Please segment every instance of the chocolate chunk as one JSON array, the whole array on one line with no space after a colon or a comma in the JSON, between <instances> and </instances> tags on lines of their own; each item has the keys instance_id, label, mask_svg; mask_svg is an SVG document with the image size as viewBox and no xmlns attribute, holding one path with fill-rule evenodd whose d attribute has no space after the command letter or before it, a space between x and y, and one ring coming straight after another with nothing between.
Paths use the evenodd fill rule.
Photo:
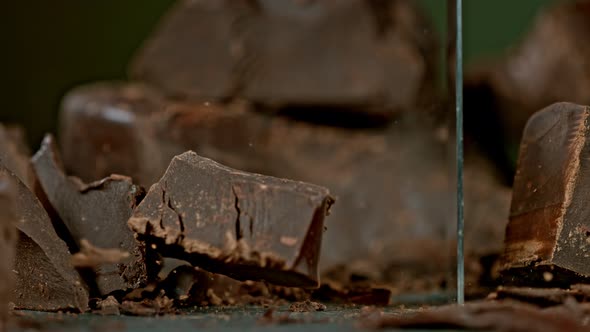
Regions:
<instances>
[{"instance_id":1,"label":"chocolate chunk","mask_svg":"<svg viewBox=\"0 0 590 332\"><path fill-rule=\"evenodd\" d=\"M8 169L17 175L29 188L33 188L34 178L32 170L29 163L30 152L24 137L24 133L22 129L18 127L11 127L0 124L0 162Z\"/></svg>"},{"instance_id":2,"label":"chocolate chunk","mask_svg":"<svg viewBox=\"0 0 590 332\"><path fill-rule=\"evenodd\" d=\"M116 298L112 296L108 296L105 300L98 301L97 304L97 309L98 307L97 313L101 315L120 315L119 305L120 307L120 305Z\"/></svg>"},{"instance_id":3,"label":"chocolate chunk","mask_svg":"<svg viewBox=\"0 0 590 332\"><path fill-rule=\"evenodd\" d=\"M522 284L541 283L563 283L567 285L590 278L590 208L586 202L588 189L590 185L590 169L587 156L590 151L590 145L587 141L590 110L587 106L581 106L569 103L557 103L537 112L528 122L524 132L520 150L517 173L515 177L509 223L507 227L503 269L506 276L511 281Z\"/></svg>"},{"instance_id":4,"label":"chocolate chunk","mask_svg":"<svg viewBox=\"0 0 590 332\"><path fill-rule=\"evenodd\" d=\"M407 280L407 290L440 287L454 264L451 254L455 243L449 235L454 227L454 190L448 158L448 131L434 126L428 117L400 116L397 123L385 128L363 129L338 128L303 122L257 112L243 104L189 103L162 102L162 98L150 91L134 86L111 86L103 83L76 89L67 96L62 113L62 142L65 166L87 181L127 169L137 182L147 188L161 177L173 156L189 150L237 169L273 176L315 183L329 188L341 204L329 218L320 260L322 273L343 265L362 265L373 271L370 278L398 284L401 279ZM486 272L479 261L482 257L491 257L501 254L510 201L510 189L499 183L489 162L474 151L467 151L465 175L466 209L466 251L474 264L467 265L470 279L476 285L481 272ZM132 120L126 132L108 115L114 107ZM104 150L100 147L114 140L125 142L127 151ZM140 98L128 98L127 89L133 89ZM89 154L83 159L75 151L84 151ZM283 238L284 243L290 243L293 239Z\"/></svg>"},{"instance_id":5,"label":"chocolate chunk","mask_svg":"<svg viewBox=\"0 0 590 332\"><path fill-rule=\"evenodd\" d=\"M263 280L281 285L307 287L318 287L318 264L324 220L333 201L327 189L314 185L234 170L190 151L174 158L160 181L151 187L147 195L129 219L129 226L145 240L154 243L162 255L183 259L212 272L224 274L239 280ZM283 242L284 238L291 239L288 243Z\"/></svg>"},{"instance_id":6,"label":"chocolate chunk","mask_svg":"<svg viewBox=\"0 0 590 332\"><path fill-rule=\"evenodd\" d=\"M0 177L7 178L12 186L16 187L16 210L18 237L14 270L16 277L16 286L10 299L15 305L16 309L38 310L47 311L70 310L86 311L88 302L88 293L78 274L70 263L70 254L65 244L56 234L50 220L41 204L29 189L12 173L0 165Z\"/></svg>"},{"instance_id":7,"label":"chocolate chunk","mask_svg":"<svg viewBox=\"0 0 590 332\"><path fill-rule=\"evenodd\" d=\"M82 183L78 178L67 178L62 169L58 153L52 137L48 135L44 139L40 149L33 158L33 166L42 188L52 206L56 211L79 248L83 245L81 240L86 239L95 246L108 249L119 249L129 253L130 259L122 263L104 263L95 269L97 276L96 282L101 294L105 295L115 291L138 287L146 282L147 277L146 266L144 259L145 248L135 240L133 234L128 228L126 223L139 199L143 196L143 190L132 183L130 178L118 175L112 175L99 181L88 184Z\"/></svg>"},{"instance_id":8,"label":"chocolate chunk","mask_svg":"<svg viewBox=\"0 0 590 332\"><path fill-rule=\"evenodd\" d=\"M164 90L168 95L203 100L223 100L233 97L241 97L259 103L273 105L294 105L379 106L374 112L392 115L392 110L409 109L418 103L418 96L431 81L431 77L436 59L435 42L430 25L411 1L373 1L351 0L332 2L317 1L306 5L287 0L209 1L181 1L169 13L138 55L131 68L132 78L148 82ZM356 108L357 112L372 113L372 108Z\"/></svg>"},{"instance_id":9,"label":"chocolate chunk","mask_svg":"<svg viewBox=\"0 0 590 332\"><path fill-rule=\"evenodd\" d=\"M0 331L5 329L8 313L8 301L12 295L14 284L14 278L13 269L17 239L16 226L17 221L16 210L16 188L10 179L8 174L0 171L0 251L2 254L2 258L0 262Z\"/></svg>"}]
</instances>

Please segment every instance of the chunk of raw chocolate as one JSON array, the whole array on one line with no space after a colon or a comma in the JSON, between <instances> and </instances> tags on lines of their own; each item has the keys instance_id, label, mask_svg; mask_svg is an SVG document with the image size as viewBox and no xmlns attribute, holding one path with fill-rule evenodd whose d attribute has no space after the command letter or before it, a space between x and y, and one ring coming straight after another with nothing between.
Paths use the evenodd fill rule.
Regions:
<instances>
[{"instance_id":1,"label":"chunk of raw chocolate","mask_svg":"<svg viewBox=\"0 0 590 332\"><path fill-rule=\"evenodd\" d=\"M14 283L14 277L13 270L16 244L17 240L16 227L16 188L7 174L0 171L0 251L2 254L2 258L0 262L0 330L4 332L8 315L8 302L12 294Z\"/></svg>"},{"instance_id":2,"label":"chunk of raw chocolate","mask_svg":"<svg viewBox=\"0 0 590 332\"><path fill-rule=\"evenodd\" d=\"M97 308L96 312L101 315L120 315L120 311L119 309L120 305L116 298L112 296L109 296L105 299L97 302Z\"/></svg>"},{"instance_id":3,"label":"chunk of raw chocolate","mask_svg":"<svg viewBox=\"0 0 590 332\"><path fill-rule=\"evenodd\" d=\"M34 181L33 173L29 163L30 152L24 137L24 133L22 129L18 127L11 127L0 124L0 162L8 169L14 173L31 189Z\"/></svg>"},{"instance_id":4,"label":"chunk of raw chocolate","mask_svg":"<svg viewBox=\"0 0 590 332\"><path fill-rule=\"evenodd\" d=\"M507 227L503 268L504 274L516 283L542 283L546 282L570 284L590 278L590 207L586 202L590 185L590 166L589 162L590 144L588 140L590 111L589 107L568 103L556 103L536 113L528 122L523 135L518 162L518 169L515 177L509 223Z\"/></svg>"},{"instance_id":5,"label":"chunk of raw chocolate","mask_svg":"<svg viewBox=\"0 0 590 332\"><path fill-rule=\"evenodd\" d=\"M331 127L262 114L240 103L230 105L162 102L158 95L134 85L128 87L103 83L76 89L65 98L61 118L61 132L65 166L75 174L88 181L127 169L140 185L148 188L162 176L171 158L187 150L191 150L236 169L319 184L330 189L341 204L329 218L320 260L322 273L341 265L364 265L375 271L370 277L396 283L401 279L408 280L407 286L415 289L427 277L432 280L427 287L438 287L454 268L451 254L454 243L450 235L454 233L454 188L451 181L448 141L448 131L434 126L428 117L400 116L397 122L388 127L368 130ZM474 268L482 258L501 254L510 201L510 189L498 182L488 161L475 153L467 152L465 175L466 198L466 219L473 221L466 224L466 251L474 263L468 266L469 277L476 283L483 268ZM109 115L115 107L131 122L125 131ZM114 140L127 143L126 150L101 149ZM129 98L126 89L133 89L140 98Z\"/></svg>"},{"instance_id":6,"label":"chunk of raw chocolate","mask_svg":"<svg viewBox=\"0 0 590 332\"><path fill-rule=\"evenodd\" d=\"M44 138L41 148L32 159L34 169L43 190L52 206L56 211L79 248L85 238L93 245L106 249L119 249L129 253L131 258L121 263L104 263L95 268L97 276L96 282L101 294L105 295L118 290L124 290L138 287L146 282L147 278L144 256L145 252L143 245L136 241L126 223L139 199L144 196L143 189L133 184L130 178L119 175L112 175L99 181L88 184L82 183L78 178L66 177L62 169L61 161L52 137L49 135Z\"/></svg>"},{"instance_id":7,"label":"chunk of raw chocolate","mask_svg":"<svg viewBox=\"0 0 590 332\"><path fill-rule=\"evenodd\" d=\"M78 274L70 263L70 254L64 242L57 236L46 212L41 204L29 189L11 172L0 165L0 177L9 179L10 184L16 188L16 210L18 237L14 270L16 278L16 285L10 298L16 309L38 310L47 311L70 310L86 311L88 303L88 293Z\"/></svg>"},{"instance_id":8,"label":"chunk of raw chocolate","mask_svg":"<svg viewBox=\"0 0 590 332\"><path fill-rule=\"evenodd\" d=\"M315 1L305 4L290 0L266 0L244 1L222 0L190 1L184 0L172 9L138 55L131 68L132 78L148 82L164 90L168 95L203 100L222 100L234 97L242 97L259 103L273 105L313 105L380 106L379 111L390 115L392 110L408 109L418 103L418 96L431 81L436 61L435 40L430 25L411 1L375 1L349 0L329 2ZM371 108L356 108L357 112L371 113Z\"/></svg>"},{"instance_id":9,"label":"chunk of raw chocolate","mask_svg":"<svg viewBox=\"0 0 590 332\"><path fill-rule=\"evenodd\" d=\"M241 280L265 280L272 283L289 286L318 287L318 263L325 217L334 201L327 189L314 185L234 170L190 151L173 158L166 172L159 182L151 187L147 195L134 212L129 222L130 227L147 241L155 244L162 255L183 259L194 265Z\"/></svg>"}]
</instances>

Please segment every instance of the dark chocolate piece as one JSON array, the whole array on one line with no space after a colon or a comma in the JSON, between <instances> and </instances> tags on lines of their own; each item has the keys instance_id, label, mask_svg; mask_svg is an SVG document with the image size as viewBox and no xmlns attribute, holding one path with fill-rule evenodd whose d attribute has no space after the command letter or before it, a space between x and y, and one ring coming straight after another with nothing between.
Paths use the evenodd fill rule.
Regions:
<instances>
[{"instance_id":1,"label":"dark chocolate piece","mask_svg":"<svg viewBox=\"0 0 590 332\"><path fill-rule=\"evenodd\" d=\"M436 46L430 25L411 1L374 1L352 0L330 2L318 1L305 5L289 0L223 1L188 1L184 0L172 9L138 55L131 69L132 78L148 82L164 90L168 95L202 100L223 100L233 97L240 97L267 105L292 105L379 106L378 113L393 114L392 110L409 109L418 103L418 96L431 81L436 61ZM371 113L371 107L355 108L356 112Z\"/></svg>"},{"instance_id":2,"label":"dark chocolate piece","mask_svg":"<svg viewBox=\"0 0 590 332\"><path fill-rule=\"evenodd\" d=\"M61 116L65 166L87 181L125 170L140 184L147 188L161 177L173 156L190 149L238 170L315 183L329 188L341 204L329 218L320 260L322 274L340 265L366 266L375 272L369 277L398 285L401 279L406 280L404 290L439 287L453 268L453 239L449 237L454 227L454 190L448 158L448 131L435 127L428 118L402 116L390 127L368 130L330 127L261 114L242 104L186 103L161 102L159 95L134 85L124 86L101 83L76 89L66 97ZM491 257L501 254L510 201L510 189L498 182L488 161L468 150L465 172L466 211L466 251L473 264L468 265L469 278L475 286L484 269L479 261L483 257ZM123 113L120 117L131 119L125 130L109 115L114 108ZM101 147L113 141L122 142L126 150L105 150ZM127 88L134 90L134 98L128 98ZM425 278L432 279L429 283L422 282Z\"/></svg>"},{"instance_id":3,"label":"dark chocolate piece","mask_svg":"<svg viewBox=\"0 0 590 332\"><path fill-rule=\"evenodd\" d=\"M542 283L570 284L590 279L590 207L586 202L590 185L590 168L587 156L590 152L590 146L588 142L590 109L586 106L581 106L569 103L558 103L541 110L530 119L526 126L521 144L517 172L515 177L509 223L506 230L506 240L503 266L504 274L510 281L521 284Z\"/></svg>"},{"instance_id":4,"label":"dark chocolate piece","mask_svg":"<svg viewBox=\"0 0 590 332\"><path fill-rule=\"evenodd\" d=\"M34 178L32 170L30 166L29 159L31 155L24 137L24 133L22 129L18 127L11 127L0 124L0 162L8 169L18 176L28 188L33 188Z\"/></svg>"},{"instance_id":5,"label":"dark chocolate piece","mask_svg":"<svg viewBox=\"0 0 590 332\"><path fill-rule=\"evenodd\" d=\"M68 178L63 172L57 150L52 137L48 135L44 139L40 149L33 158L33 166L42 188L52 207L56 210L79 249L84 239L88 240L92 245L107 249L119 249L129 253L131 257L124 262L115 264L111 263L100 264L95 270L97 275L96 282L101 294L105 295L115 291L136 288L145 283L147 279L146 266L144 259L145 247L135 240L132 232L128 228L126 223L139 199L143 196L143 189L133 184L130 178L119 175L112 175L99 181L86 184L75 178Z\"/></svg>"},{"instance_id":6,"label":"dark chocolate piece","mask_svg":"<svg viewBox=\"0 0 590 332\"><path fill-rule=\"evenodd\" d=\"M14 270L16 277L16 286L10 299L15 305L16 309L38 310L47 311L70 310L86 311L88 303L88 293L78 274L70 263L70 253L65 244L56 234L50 220L41 204L29 189L12 173L0 165L0 177L8 178L12 186L16 187L16 209L18 237Z\"/></svg>"},{"instance_id":7,"label":"dark chocolate piece","mask_svg":"<svg viewBox=\"0 0 590 332\"><path fill-rule=\"evenodd\" d=\"M120 305L116 298L113 296L109 296L105 299L97 302L96 307L97 307L97 311L96 312L101 315L113 315L117 316L121 314L119 309Z\"/></svg>"},{"instance_id":8,"label":"dark chocolate piece","mask_svg":"<svg viewBox=\"0 0 590 332\"><path fill-rule=\"evenodd\" d=\"M333 201L327 189L309 184L239 171L222 165L190 151L174 157L162 179L151 187L147 195L134 212L128 225L145 240L154 243L162 255L183 259L212 272L224 274L239 280L263 280L280 285L306 287L318 287L318 272L317 267L325 218Z\"/></svg>"},{"instance_id":9,"label":"dark chocolate piece","mask_svg":"<svg viewBox=\"0 0 590 332\"><path fill-rule=\"evenodd\" d=\"M16 188L7 173L0 171L0 251L2 254L0 262L0 331L6 330L6 324L8 316L8 302L11 297L14 286L14 275L13 270L17 238L16 227L17 220L16 211Z\"/></svg>"}]
</instances>

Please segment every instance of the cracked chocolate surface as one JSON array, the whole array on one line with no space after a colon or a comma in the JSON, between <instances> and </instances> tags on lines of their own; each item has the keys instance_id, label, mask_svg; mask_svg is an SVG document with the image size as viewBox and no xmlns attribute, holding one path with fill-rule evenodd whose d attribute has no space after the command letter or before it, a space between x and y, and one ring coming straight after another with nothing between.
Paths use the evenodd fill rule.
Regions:
<instances>
[{"instance_id":1,"label":"cracked chocolate surface","mask_svg":"<svg viewBox=\"0 0 590 332\"><path fill-rule=\"evenodd\" d=\"M147 242L153 242L161 254L186 260L197 266L241 280L266 280L273 283L290 286L314 287L318 285L317 263L320 250L324 220L333 201L327 189L314 185L234 170L189 151L174 158L160 181L151 187L146 197L138 207L129 221L129 226ZM285 244L285 237L293 239Z\"/></svg>"},{"instance_id":2,"label":"cracked chocolate surface","mask_svg":"<svg viewBox=\"0 0 590 332\"><path fill-rule=\"evenodd\" d=\"M106 263L98 265L95 269L97 287L100 294L108 294L114 291L135 288L145 283L147 279L146 265L144 259L145 250L142 244L136 241L132 233L127 226L127 221L131 215L133 209L144 193L142 188L133 184L129 177L118 175L112 175L104 179L89 184L85 184L76 178L69 178L64 174L59 155L52 137L46 136L40 149L33 158L33 166L43 190L52 206L60 217L74 241L76 247L80 248L82 239L88 240L92 245L106 249L118 249L129 253L130 257L120 263Z\"/></svg>"}]
</instances>

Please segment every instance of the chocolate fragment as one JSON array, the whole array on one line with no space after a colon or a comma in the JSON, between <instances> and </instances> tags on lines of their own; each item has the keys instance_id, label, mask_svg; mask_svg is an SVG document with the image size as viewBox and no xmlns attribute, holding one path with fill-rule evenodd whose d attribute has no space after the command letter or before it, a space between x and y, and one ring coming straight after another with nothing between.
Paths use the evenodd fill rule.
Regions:
<instances>
[{"instance_id":1,"label":"chocolate fragment","mask_svg":"<svg viewBox=\"0 0 590 332\"><path fill-rule=\"evenodd\" d=\"M190 103L163 102L157 94L134 85L123 86L101 83L79 88L71 92L64 101L61 117L65 165L75 174L88 181L127 169L140 185L148 188L161 177L172 157L189 149L233 168L262 174L314 183L327 187L341 203L330 217L320 261L322 275L340 266L364 265L372 280L401 285L404 291L429 290L450 282L448 272L453 269L454 240L448 236L453 233L454 218L452 209L454 198L448 159L448 131L435 126L429 118L410 115L400 116L397 122L387 127L368 129L338 128L303 122L277 116L270 117L242 104ZM485 267L494 262L479 262L483 258L487 260L501 254L510 201L510 189L499 182L490 164L475 151L467 151L465 175L466 199L466 218L473 221L466 225L466 252L472 264L467 265L470 284L477 285L481 274L490 272ZM125 131L107 114L116 108L131 120ZM101 147L113 140L124 142L129 152L112 149L105 151ZM76 151L85 151L89 155L81 159ZM128 89L135 91L134 98L128 97ZM103 134L82 135L95 131Z\"/></svg>"},{"instance_id":2,"label":"chocolate fragment","mask_svg":"<svg viewBox=\"0 0 590 332\"><path fill-rule=\"evenodd\" d=\"M97 313L101 315L120 315L120 311L119 308L120 304L114 296L109 296L104 300L102 300L97 302L97 306L98 310Z\"/></svg>"},{"instance_id":3,"label":"chocolate fragment","mask_svg":"<svg viewBox=\"0 0 590 332\"><path fill-rule=\"evenodd\" d=\"M16 278L16 285L10 299L14 304L15 309L37 310L48 311L69 310L86 311L88 302L88 293L78 274L70 263L70 254L65 244L56 234L50 220L41 204L29 189L12 173L0 165L0 177L10 180L10 185L16 187L16 210L18 237L14 269Z\"/></svg>"},{"instance_id":4,"label":"chocolate fragment","mask_svg":"<svg viewBox=\"0 0 590 332\"><path fill-rule=\"evenodd\" d=\"M144 259L145 248L135 240L132 232L128 229L126 222L131 215L133 209L143 195L143 190L132 183L130 178L118 175L112 175L99 181L88 184L82 183L78 178L69 178L64 174L56 147L52 137L48 135L44 139L41 147L32 160L34 169L45 194L79 248L83 248L83 239L87 239L91 244L102 248L117 249L130 253L130 259L120 263L108 263L100 264L96 269L96 282L101 294L105 295L115 291L136 288L145 283L147 279L146 265Z\"/></svg>"},{"instance_id":5,"label":"chocolate fragment","mask_svg":"<svg viewBox=\"0 0 590 332\"><path fill-rule=\"evenodd\" d=\"M409 109L418 103L418 96L432 81L436 59L436 45L428 23L411 1L394 1L390 2L353 0L299 4L290 0L224 1L181 1L172 9L135 59L131 69L132 78L153 84L171 96L201 100L225 100L238 97L273 106L300 105L366 106L357 108L353 112L393 114L394 110ZM380 106L375 110L368 106Z\"/></svg>"},{"instance_id":6,"label":"chocolate fragment","mask_svg":"<svg viewBox=\"0 0 590 332\"><path fill-rule=\"evenodd\" d=\"M304 312L325 311L327 307L323 304L309 300L293 303L289 306L289 311L294 312Z\"/></svg>"},{"instance_id":7,"label":"chocolate fragment","mask_svg":"<svg viewBox=\"0 0 590 332\"><path fill-rule=\"evenodd\" d=\"M317 263L321 244L324 220L333 201L327 189L314 185L239 171L222 165L189 151L174 158L161 180L151 187L146 197L137 208L128 225L144 239L157 245L162 255L183 259L194 265L241 280L264 280L281 285L307 287L318 287ZM295 244L286 245L280 241L281 237L295 238Z\"/></svg>"},{"instance_id":8,"label":"chocolate fragment","mask_svg":"<svg viewBox=\"0 0 590 332\"><path fill-rule=\"evenodd\" d=\"M507 280L519 284L555 284L568 285L590 279L590 209L586 201L590 184L590 175L587 155L590 151L590 145L587 141L590 111L589 107L566 103L556 103L538 112L528 122L524 132L519 155L518 170L515 177L509 223L506 230L506 239L502 270Z\"/></svg>"},{"instance_id":9,"label":"chocolate fragment","mask_svg":"<svg viewBox=\"0 0 590 332\"><path fill-rule=\"evenodd\" d=\"M16 188L9 177L7 173L0 171L0 251L2 255L0 262L0 330L2 331L6 328L6 324L8 316L8 301L12 295L14 284L14 277L13 270L17 238L16 227L17 218L16 213Z\"/></svg>"}]
</instances>

